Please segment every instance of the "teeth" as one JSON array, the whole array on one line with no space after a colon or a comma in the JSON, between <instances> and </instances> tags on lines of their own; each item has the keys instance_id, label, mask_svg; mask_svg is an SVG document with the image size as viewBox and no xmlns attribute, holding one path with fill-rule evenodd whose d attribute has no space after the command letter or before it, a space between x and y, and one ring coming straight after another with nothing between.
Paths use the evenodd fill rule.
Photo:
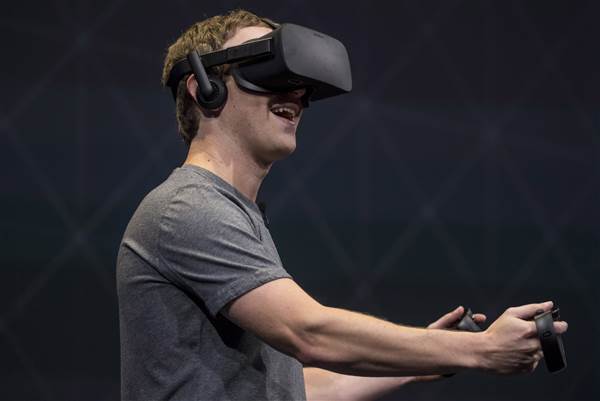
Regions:
<instances>
[{"instance_id":1,"label":"teeth","mask_svg":"<svg viewBox=\"0 0 600 401\"><path fill-rule=\"evenodd\" d=\"M296 115L295 111L291 108L287 107L274 107L276 108L272 108L271 111L276 114L286 114L290 117L294 117Z\"/></svg>"}]
</instances>

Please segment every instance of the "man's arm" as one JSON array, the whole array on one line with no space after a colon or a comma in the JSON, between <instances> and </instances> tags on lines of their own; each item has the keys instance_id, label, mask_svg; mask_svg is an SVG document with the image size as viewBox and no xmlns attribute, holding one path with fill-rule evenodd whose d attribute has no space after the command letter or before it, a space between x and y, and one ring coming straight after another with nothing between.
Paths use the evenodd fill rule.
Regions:
<instances>
[{"instance_id":1,"label":"man's arm","mask_svg":"<svg viewBox=\"0 0 600 401\"><path fill-rule=\"evenodd\" d=\"M323 306L310 297L293 280L282 279L269 282L245 294L228 304L222 311L226 317L239 326L254 333L273 347L296 358L306 366L312 366L345 374L361 376L406 376L450 373L476 368L503 373L514 373L520 371L530 371L539 358L540 344L535 335L535 323L521 320L533 316L538 309L549 310L552 303L526 305L518 308L511 308L483 333L472 333L408 327L401 326L358 313ZM566 331L566 322L558 322L554 324L559 333Z\"/></svg>"},{"instance_id":2,"label":"man's arm","mask_svg":"<svg viewBox=\"0 0 600 401\"><path fill-rule=\"evenodd\" d=\"M426 376L388 377L366 377L345 375L318 368L303 368L307 401L333 401L337 400L352 401L371 401L376 400L388 394L396 391L401 387L410 383L438 380L443 377L438 375ZM453 327L460 319L464 312L464 307L458 307L432 323L427 327L442 329ZM482 314L473 314L474 322L481 323L486 321L486 316Z\"/></svg>"},{"instance_id":3,"label":"man's arm","mask_svg":"<svg viewBox=\"0 0 600 401\"><path fill-rule=\"evenodd\" d=\"M371 401L376 400L387 394L396 390L400 387L415 381L415 377L371 377L353 376L341 374L318 368L303 368L307 401L334 401L338 400L351 401Z\"/></svg>"}]
</instances>

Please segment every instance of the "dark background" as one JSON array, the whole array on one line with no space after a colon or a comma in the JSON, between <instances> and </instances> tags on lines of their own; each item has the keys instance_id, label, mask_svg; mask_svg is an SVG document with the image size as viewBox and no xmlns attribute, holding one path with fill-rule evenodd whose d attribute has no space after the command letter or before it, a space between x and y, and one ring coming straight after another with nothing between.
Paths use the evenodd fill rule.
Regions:
<instances>
[{"instance_id":1,"label":"dark background","mask_svg":"<svg viewBox=\"0 0 600 401\"><path fill-rule=\"evenodd\" d=\"M119 389L119 342L114 260L123 230L142 197L182 163L186 151L176 132L171 94L158 86L166 47L193 22L240 6L278 21L299 23L341 39L350 51L355 90L349 95L316 103L305 113L297 136L298 148L291 157L274 165L258 196L267 202L274 239L286 267L309 293L328 305L354 309L406 324L424 325L459 305L468 305L494 319L508 306L553 299L571 325L566 340L570 367L559 375L550 375L543 364L532 375L500 377L468 372L442 382L405 387L390 400L600 400L600 361L598 300L600 168L598 49L600 2L588 1L298 1L71 1L59 0L40 2L3 2L0 17L1 80L0 111L2 191L2 261L0 285L0 400L117 400Z\"/></svg>"}]
</instances>

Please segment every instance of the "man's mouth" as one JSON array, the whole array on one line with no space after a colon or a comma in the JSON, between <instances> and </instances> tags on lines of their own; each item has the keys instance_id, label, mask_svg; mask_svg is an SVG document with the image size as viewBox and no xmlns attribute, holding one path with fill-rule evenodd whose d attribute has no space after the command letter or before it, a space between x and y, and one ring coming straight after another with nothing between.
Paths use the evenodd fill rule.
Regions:
<instances>
[{"instance_id":1,"label":"man's mouth","mask_svg":"<svg viewBox=\"0 0 600 401\"><path fill-rule=\"evenodd\" d=\"M292 123L296 122L301 110L300 106L294 103L288 102L290 103L275 104L270 107L270 111L277 116L282 118Z\"/></svg>"}]
</instances>

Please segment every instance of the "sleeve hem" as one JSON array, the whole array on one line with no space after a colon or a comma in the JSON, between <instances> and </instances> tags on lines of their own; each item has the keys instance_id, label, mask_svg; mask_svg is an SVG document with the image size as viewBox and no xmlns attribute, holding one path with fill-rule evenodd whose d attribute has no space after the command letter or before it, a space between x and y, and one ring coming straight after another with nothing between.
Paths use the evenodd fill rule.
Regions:
<instances>
[{"instance_id":1,"label":"sleeve hem","mask_svg":"<svg viewBox=\"0 0 600 401\"><path fill-rule=\"evenodd\" d=\"M211 315L215 317L226 304L252 290L262 285L274 280L286 278L292 279L292 276L283 270L282 272L274 273L270 272L256 275L250 280L241 280L233 283L220 291L213 297L209 300L206 301L206 305Z\"/></svg>"}]
</instances>

